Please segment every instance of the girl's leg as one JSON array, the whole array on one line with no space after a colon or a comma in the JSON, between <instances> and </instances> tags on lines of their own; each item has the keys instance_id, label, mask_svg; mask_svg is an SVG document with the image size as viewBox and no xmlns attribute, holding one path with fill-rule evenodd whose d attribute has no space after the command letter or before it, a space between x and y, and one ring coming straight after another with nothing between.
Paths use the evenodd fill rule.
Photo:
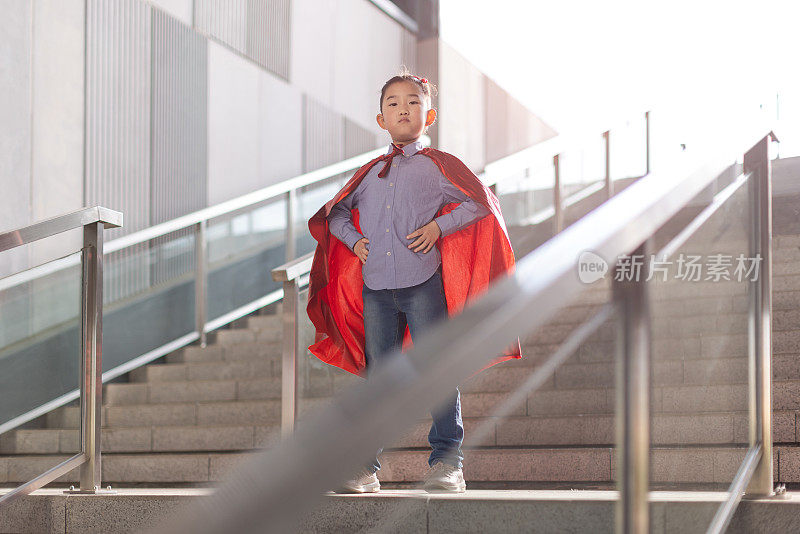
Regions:
<instances>
[{"instance_id":1,"label":"girl's leg","mask_svg":"<svg viewBox=\"0 0 800 534\"><path fill-rule=\"evenodd\" d=\"M395 306L395 299L391 290L371 290L364 284L362 291L364 305L365 355L367 363L367 375L371 374L392 351L400 348L406 325L405 315ZM382 448L377 451L376 456L366 467L374 472L380 469L380 463L376 457L382 452Z\"/></svg>"},{"instance_id":2,"label":"girl's leg","mask_svg":"<svg viewBox=\"0 0 800 534\"><path fill-rule=\"evenodd\" d=\"M406 315L412 339L415 339L424 332L447 318L447 308L440 271L437 271L431 278L422 284L408 288L397 290L401 309ZM433 450L429 458L429 466L437 460L458 467L462 466L463 454L461 450L464 434L459 392L457 388L453 396L446 402L431 412L433 420L429 435L429 442Z\"/></svg>"}]
</instances>

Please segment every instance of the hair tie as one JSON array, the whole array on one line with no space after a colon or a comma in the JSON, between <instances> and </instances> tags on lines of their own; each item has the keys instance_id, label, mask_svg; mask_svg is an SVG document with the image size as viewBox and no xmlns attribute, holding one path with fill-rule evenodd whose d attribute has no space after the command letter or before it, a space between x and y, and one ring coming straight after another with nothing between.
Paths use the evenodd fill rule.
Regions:
<instances>
[{"instance_id":1,"label":"hair tie","mask_svg":"<svg viewBox=\"0 0 800 534\"><path fill-rule=\"evenodd\" d=\"M428 80L424 78L421 78L415 75L410 75L421 83L424 84L428 83Z\"/></svg>"}]
</instances>

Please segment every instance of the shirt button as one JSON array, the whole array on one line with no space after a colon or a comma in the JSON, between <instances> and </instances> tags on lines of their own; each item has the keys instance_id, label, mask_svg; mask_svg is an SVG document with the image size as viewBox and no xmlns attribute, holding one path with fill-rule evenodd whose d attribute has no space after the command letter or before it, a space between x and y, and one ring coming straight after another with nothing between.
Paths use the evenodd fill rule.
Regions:
<instances>
[{"instance_id":1,"label":"shirt button","mask_svg":"<svg viewBox=\"0 0 800 534\"><path fill-rule=\"evenodd\" d=\"M387 233L390 231L388 227L386 230Z\"/></svg>"},{"instance_id":2,"label":"shirt button","mask_svg":"<svg viewBox=\"0 0 800 534\"><path fill-rule=\"evenodd\" d=\"M390 205L387 205L387 209L390 209Z\"/></svg>"},{"instance_id":3,"label":"shirt button","mask_svg":"<svg viewBox=\"0 0 800 534\"><path fill-rule=\"evenodd\" d=\"M394 163L393 162L392 167L397 167L397 165L398 164Z\"/></svg>"},{"instance_id":4,"label":"shirt button","mask_svg":"<svg viewBox=\"0 0 800 534\"><path fill-rule=\"evenodd\" d=\"M387 251L387 256L390 256L391 255L391 251L389 251L388 253Z\"/></svg>"},{"instance_id":5,"label":"shirt button","mask_svg":"<svg viewBox=\"0 0 800 534\"><path fill-rule=\"evenodd\" d=\"M389 183L390 187L393 186L393 183L391 182Z\"/></svg>"}]
</instances>

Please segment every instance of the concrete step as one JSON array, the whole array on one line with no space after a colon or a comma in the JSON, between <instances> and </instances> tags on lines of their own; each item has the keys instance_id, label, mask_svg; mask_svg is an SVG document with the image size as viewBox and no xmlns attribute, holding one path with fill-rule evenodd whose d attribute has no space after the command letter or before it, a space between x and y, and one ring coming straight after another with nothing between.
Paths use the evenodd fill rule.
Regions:
<instances>
[{"instance_id":1,"label":"concrete step","mask_svg":"<svg viewBox=\"0 0 800 534\"><path fill-rule=\"evenodd\" d=\"M197 346L185 347L166 356L166 362L171 363L192 363L226 361L238 361L260 359L280 360L282 347L280 339L269 341L252 341L237 343L231 343L226 345L218 344L209 345L204 348Z\"/></svg>"},{"instance_id":2,"label":"concrete step","mask_svg":"<svg viewBox=\"0 0 800 534\"><path fill-rule=\"evenodd\" d=\"M276 418L271 424L243 425L214 424L117 427L104 427L102 433L102 450L109 453L130 452L213 451L252 449L277 438L279 426ZM534 416L514 416L503 419L492 417L464 417L465 433L469 437L479 426L488 427L488 435L479 446L584 446L611 445L614 440L614 414L593 414L559 416L546 415ZM747 425L746 412L727 413L655 414L652 419L652 443L656 445L685 445L740 444L747 442ZM75 453L79 448L79 429L19 429L0 436L0 453L9 455ZM796 443L796 412L776 411L773 416L774 441L778 443ZM430 420L419 422L392 447L427 447Z\"/></svg>"},{"instance_id":3,"label":"concrete step","mask_svg":"<svg viewBox=\"0 0 800 534\"><path fill-rule=\"evenodd\" d=\"M246 343L274 343L280 341L282 334L282 328L272 326L261 329L254 328L222 329L213 332L212 344L224 346Z\"/></svg>"},{"instance_id":4,"label":"concrete step","mask_svg":"<svg viewBox=\"0 0 800 534\"><path fill-rule=\"evenodd\" d=\"M469 437L479 425L488 425L489 431L488 437L477 445L483 446L524 447L555 446L585 446L614 445L614 418L613 414L602 414L559 416L514 416L503 419L490 417L474 418L464 417L465 436ZM654 414L651 420L651 443L656 446L713 445L742 445L747 443L748 437L747 412L742 412L716 413ZM776 411L773 415L773 440L777 443L797 444L796 421L796 411ZM394 447L427 447L430 421L419 423L400 440Z\"/></svg>"},{"instance_id":5,"label":"concrete step","mask_svg":"<svg viewBox=\"0 0 800 534\"><path fill-rule=\"evenodd\" d=\"M747 334L703 334L698 336L693 335L675 336L671 338L657 338L652 341L653 358L655 362L678 360L697 362L702 366L704 361L708 362L725 361L729 364L735 360L746 360L747 352ZM615 352L615 341L599 341L589 337L570 357L570 363L577 362L592 363L613 361ZM788 364L793 356L800 354L800 330L773 330L773 360L777 362L783 359ZM523 359L505 362L501 365L528 367L541 364L560 347L559 342L538 345L522 344ZM794 375L775 375L776 378L794 378Z\"/></svg>"},{"instance_id":6,"label":"concrete step","mask_svg":"<svg viewBox=\"0 0 800 534\"><path fill-rule=\"evenodd\" d=\"M246 318L246 328L250 330L254 330L258 332L271 332L282 336L283 328L283 317L279 314L269 314L267 315L251 315Z\"/></svg>"},{"instance_id":7,"label":"concrete step","mask_svg":"<svg viewBox=\"0 0 800 534\"><path fill-rule=\"evenodd\" d=\"M685 406L695 406L692 411L708 405L713 412L744 407L747 378L747 362L740 358L728 359L687 361L675 360L654 362L654 410L676 411L669 408L673 393L679 391ZM259 378L174 381L106 385L106 404L109 408L143 404L162 405L173 403L280 399L280 377ZM544 382L538 390L530 395L529 406L536 406L536 414L542 414L540 406L558 415L579 406L591 413L605 409L614 389L614 363L610 361L583 363L573 357ZM486 414L524 383L535 369L523 360L499 364L472 377L461 386L466 415ZM774 358L774 402L791 409L798 405L794 397L800 397L800 359L794 355L781 355ZM325 397L353 386L361 379L345 373L328 374L322 371L318 376L310 375L301 392L301 397ZM714 391L724 406L712 399L706 399L702 391ZM59 426L58 418L54 415L51 423ZM556 403L548 401L548 396L560 400ZM601 403L598 391L603 391Z\"/></svg>"},{"instance_id":8,"label":"concrete step","mask_svg":"<svg viewBox=\"0 0 800 534\"><path fill-rule=\"evenodd\" d=\"M191 380L231 380L252 378L256 377L267 378L280 376L280 359L275 357L260 359L251 359L236 361L205 362L153 364L134 369L130 374L131 381L135 383L146 382L167 382Z\"/></svg>"},{"instance_id":9,"label":"concrete step","mask_svg":"<svg viewBox=\"0 0 800 534\"><path fill-rule=\"evenodd\" d=\"M467 482L612 482L614 476L611 447L555 448L498 448L465 450L464 473ZM129 454L111 453L103 455L102 478L104 484L208 483L221 480L236 464L255 453L249 452L194 452L190 453ZM651 478L654 483L678 482L689 483L730 482L744 456L745 449L728 447L692 447L688 448L655 448L651 450L652 465ZM421 481L427 469L428 449L414 450L386 450L381 457L382 468L378 476L382 481L402 483ZM29 480L69 457L65 455L37 455L33 456L0 456L6 470L0 470L0 483L17 484ZM776 482L800 482L800 449L792 447L776 447ZM58 479L56 483L75 483L78 477L78 468Z\"/></svg>"},{"instance_id":10,"label":"concrete step","mask_svg":"<svg viewBox=\"0 0 800 534\"><path fill-rule=\"evenodd\" d=\"M277 431L277 421L271 425L232 425L112 427L103 427L103 452L152 452L222 450L249 450L262 442L267 431ZM553 417L549 416L517 416L502 420L491 417L465 417L464 422L468 436L480 425L488 425L490 436L479 445L526 445L530 446L549 445L569 445L610 444L613 440L613 414ZM79 431L75 429L25 429L9 432L0 437L0 454L52 454L77 452L79 445ZM732 437L724 434L724 427L732 425L733 414L707 414L699 417L705 421L700 427L711 431L685 438L690 443L714 443L731 441ZM398 447L426 447L430 421L421 421L393 446ZM679 423L681 415L659 417ZM660 422L655 422L655 428L659 428Z\"/></svg>"},{"instance_id":11,"label":"concrete step","mask_svg":"<svg viewBox=\"0 0 800 534\"><path fill-rule=\"evenodd\" d=\"M249 450L276 443L279 436L279 425L275 423L270 425L238 425L141 427L119 428L103 428L101 434L101 449L104 453L126 453L191 451L236 451ZM27 454L74 454L80 451L80 434L78 429L27 429L11 431L0 437L0 454L14 455Z\"/></svg>"},{"instance_id":12,"label":"concrete step","mask_svg":"<svg viewBox=\"0 0 800 534\"><path fill-rule=\"evenodd\" d=\"M773 291L772 301L773 307L773 311L778 310L792 310L800 308L800 287L794 285L794 289L783 291Z\"/></svg>"},{"instance_id":13,"label":"concrete step","mask_svg":"<svg viewBox=\"0 0 800 534\"><path fill-rule=\"evenodd\" d=\"M513 490L469 489L463 494L428 494L416 489L384 489L378 494L352 495L328 494L317 508L303 519L297 531L318 533L367 532L400 532L410 534L440 534L456 532L489 534L574 532L613 533L617 493L611 490L541 489ZM90 532L142 532L154 530L200 500L208 499L214 490L206 488L159 488L155 489L119 489L117 495L99 496L64 495L62 491L53 489L40 490L11 504L7 513L0 517L0 531L72 534ZM698 534L703 533L727 495L723 492L686 492L652 491L650 495L650 534ZM743 500L739 505L727 530L731 534L759 532L800 532L800 498L791 492L786 500Z\"/></svg>"},{"instance_id":14,"label":"concrete step","mask_svg":"<svg viewBox=\"0 0 800 534\"><path fill-rule=\"evenodd\" d=\"M104 400L106 406L117 406L134 404L182 402L223 401L265 399L279 399L281 394L281 377L270 377L261 379L180 381L107 384L104 389Z\"/></svg>"}]
</instances>

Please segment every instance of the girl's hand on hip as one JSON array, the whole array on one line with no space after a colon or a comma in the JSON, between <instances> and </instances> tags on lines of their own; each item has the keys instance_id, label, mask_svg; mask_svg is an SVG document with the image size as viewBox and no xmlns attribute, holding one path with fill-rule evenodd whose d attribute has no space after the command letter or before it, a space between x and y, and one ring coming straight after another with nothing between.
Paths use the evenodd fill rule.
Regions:
<instances>
[{"instance_id":1,"label":"girl's hand on hip","mask_svg":"<svg viewBox=\"0 0 800 534\"><path fill-rule=\"evenodd\" d=\"M368 255L368 250L367 246L370 241L366 238L362 238L355 244L353 249L355 253L360 260L363 265L365 263Z\"/></svg>"},{"instance_id":2,"label":"girl's hand on hip","mask_svg":"<svg viewBox=\"0 0 800 534\"><path fill-rule=\"evenodd\" d=\"M429 252L441 235L441 230L435 220L431 222L416 230L407 236L405 238L410 239L417 238L407 247L415 252L421 251L425 253Z\"/></svg>"}]
</instances>

